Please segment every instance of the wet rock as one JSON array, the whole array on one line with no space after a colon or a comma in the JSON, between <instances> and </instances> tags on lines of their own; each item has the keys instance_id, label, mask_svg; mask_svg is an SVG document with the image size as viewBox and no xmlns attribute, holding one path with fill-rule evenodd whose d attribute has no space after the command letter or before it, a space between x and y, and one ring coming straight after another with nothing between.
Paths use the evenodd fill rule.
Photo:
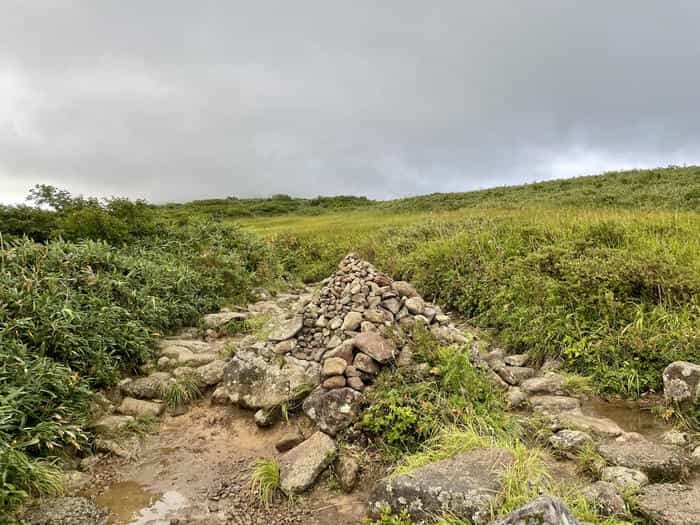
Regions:
<instances>
[{"instance_id":1,"label":"wet rock","mask_svg":"<svg viewBox=\"0 0 700 525\"><path fill-rule=\"evenodd\" d=\"M649 484L648 477L642 472L631 468L616 466L610 466L602 469L601 474L601 480L611 483L624 491L631 490L636 491Z\"/></svg>"},{"instance_id":2,"label":"wet rock","mask_svg":"<svg viewBox=\"0 0 700 525\"><path fill-rule=\"evenodd\" d=\"M528 379L522 382L520 386L528 395L545 394L558 394L562 393L562 386L564 379L563 375L552 372L545 373L545 375Z\"/></svg>"},{"instance_id":3,"label":"wet rock","mask_svg":"<svg viewBox=\"0 0 700 525\"><path fill-rule=\"evenodd\" d=\"M549 445L559 454L574 459L577 453L586 446L593 444L593 440L591 436L584 432L573 430L563 429L551 436L548 441Z\"/></svg>"},{"instance_id":4,"label":"wet rock","mask_svg":"<svg viewBox=\"0 0 700 525\"><path fill-rule=\"evenodd\" d=\"M103 525L107 523L107 513L90 500L82 497L59 497L44 500L39 504L28 509L21 518L26 525Z\"/></svg>"},{"instance_id":5,"label":"wet rock","mask_svg":"<svg viewBox=\"0 0 700 525\"><path fill-rule=\"evenodd\" d=\"M348 364L346 360L340 357L331 357L325 359L323 363L322 372L322 376L325 378L332 376L342 376Z\"/></svg>"},{"instance_id":6,"label":"wet rock","mask_svg":"<svg viewBox=\"0 0 700 525\"><path fill-rule=\"evenodd\" d=\"M224 371L228 361L218 359L196 369L196 373L203 384L210 386L218 385L223 379Z\"/></svg>"},{"instance_id":7,"label":"wet rock","mask_svg":"<svg viewBox=\"0 0 700 525\"><path fill-rule=\"evenodd\" d=\"M616 487L611 483L603 481L598 481L584 488L581 493L584 499L599 512L602 516L612 516L622 514L625 510L625 504L623 499L618 492Z\"/></svg>"},{"instance_id":8,"label":"wet rock","mask_svg":"<svg viewBox=\"0 0 700 525\"><path fill-rule=\"evenodd\" d=\"M700 398L700 390L698 387L700 384L700 365L688 362L680 361L676 361L667 366L663 373L664 395L667 400L684 405L689 405L697 402Z\"/></svg>"},{"instance_id":9,"label":"wet rock","mask_svg":"<svg viewBox=\"0 0 700 525\"><path fill-rule=\"evenodd\" d=\"M281 453L290 450L300 444L305 440L304 436L297 430L285 433L277 442L275 445L276 450Z\"/></svg>"},{"instance_id":10,"label":"wet rock","mask_svg":"<svg viewBox=\"0 0 700 525\"><path fill-rule=\"evenodd\" d=\"M321 389L315 389L303 403L303 410L306 415L315 422L319 429L328 434L333 436L356 421L359 416L363 397L359 392L347 387L325 391Z\"/></svg>"},{"instance_id":11,"label":"wet rock","mask_svg":"<svg viewBox=\"0 0 700 525\"><path fill-rule=\"evenodd\" d=\"M515 354L504 357L505 364L510 366L517 367L524 367L528 364L529 360L529 354Z\"/></svg>"},{"instance_id":12,"label":"wet rock","mask_svg":"<svg viewBox=\"0 0 700 525\"><path fill-rule=\"evenodd\" d=\"M336 455L337 449L335 442L332 438L322 432L315 432L310 438L287 452L280 457L280 487L287 495L298 494L310 488L317 478L331 463Z\"/></svg>"},{"instance_id":13,"label":"wet rock","mask_svg":"<svg viewBox=\"0 0 700 525\"><path fill-rule=\"evenodd\" d=\"M574 410L556 414L553 418L555 422L555 428L563 428L583 431L595 436L604 437L614 437L619 436L624 432L620 426L610 419L604 418L598 418L586 415Z\"/></svg>"},{"instance_id":14,"label":"wet rock","mask_svg":"<svg viewBox=\"0 0 700 525\"><path fill-rule=\"evenodd\" d=\"M334 469L339 483L343 491L350 492L355 488L359 473L359 463L353 456L346 452L339 455L334 464Z\"/></svg>"},{"instance_id":15,"label":"wet rock","mask_svg":"<svg viewBox=\"0 0 700 525\"><path fill-rule=\"evenodd\" d=\"M677 452L664 446L653 443L638 435L626 434L612 441L598 445L598 451L612 465L626 467L644 472L651 482L670 481L678 481L684 473L683 463L681 458Z\"/></svg>"},{"instance_id":16,"label":"wet rock","mask_svg":"<svg viewBox=\"0 0 700 525\"><path fill-rule=\"evenodd\" d=\"M500 487L499 472L514 461L513 455L508 449L477 449L415 469L411 473L385 478L379 481L369 497L369 513L376 518L388 507L396 514L406 510L415 524L433 523L435 516L447 514L467 520L471 523L482 524L487 522L490 512L490 505L494 502Z\"/></svg>"},{"instance_id":17,"label":"wet rock","mask_svg":"<svg viewBox=\"0 0 700 525\"><path fill-rule=\"evenodd\" d=\"M317 363L303 362L287 356L279 357L279 361L269 362L254 351L244 350L238 352L229 362L225 368L223 384L232 402L244 408L267 408L287 402L295 396L301 387L308 385L314 386L320 384L320 368Z\"/></svg>"},{"instance_id":18,"label":"wet rock","mask_svg":"<svg viewBox=\"0 0 700 525\"><path fill-rule=\"evenodd\" d=\"M105 416L96 421L93 425L95 432L102 434L109 434L117 432L125 428L130 423L134 421L134 417L129 415L108 415L110 416Z\"/></svg>"},{"instance_id":19,"label":"wet rock","mask_svg":"<svg viewBox=\"0 0 700 525\"><path fill-rule=\"evenodd\" d=\"M161 396L162 389L166 386L170 379L170 374L163 372L156 372L148 376L135 379L121 384L121 390L124 395L140 399L155 399Z\"/></svg>"},{"instance_id":20,"label":"wet rock","mask_svg":"<svg viewBox=\"0 0 700 525\"><path fill-rule=\"evenodd\" d=\"M581 525L562 501L554 497L545 495L538 498L492 523L491 525Z\"/></svg>"},{"instance_id":21,"label":"wet rock","mask_svg":"<svg viewBox=\"0 0 700 525\"><path fill-rule=\"evenodd\" d=\"M371 357L379 363L384 364L395 358L397 351L396 347L393 341L385 338L375 332L368 332L357 335L353 340L353 344L359 351L364 353Z\"/></svg>"},{"instance_id":22,"label":"wet rock","mask_svg":"<svg viewBox=\"0 0 700 525\"><path fill-rule=\"evenodd\" d=\"M303 329L303 317L299 316L295 316L295 317L275 327L268 337L269 341L278 342L290 339L298 334Z\"/></svg>"},{"instance_id":23,"label":"wet rock","mask_svg":"<svg viewBox=\"0 0 700 525\"><path fill-rule=\"evenodd\" d=\"M125 397L120 405L118 409L119 413L126 415L135 416L135 417L144 416L156 417L161 415L165 409L165 404L137 399L129 397Z\"/></svg>"},{"instance_id":24,"label":"wet rock","mask_svg":"<svg viewBox=\"0 0 700 525\"><path fill-rule=\"evenodd\" d=\"M643 488L638 499L638 511L651 523L662 525L697 525L700 514L700 487L696 485L670 484L654 484Z\"/></svg>"},{"instance_id":25,"label":"wet rock","mask_svg":"<svg viewBox=\"0 0 700 525\"><path fill-rule=\"evenodd\" d=\"M215 313L204 315L203 318L204 323L207 328L217 329L222 327L231 322L241 322L246 320L249 316L247 313L241 312L218 312L220 313Z\"/></svg>"},{"instance_id":26,"label":"wet rock","mask_svg":"<svg viewBox=\"0 0 700 525\"><path fill-rule=\"evenodd\" d=\"M578 410L581 404L579 399L567 396L547 395L542 395L538 396L533 396L529 399L534 412L556 413L574 410Z\"/></svg>"}]
</instances>

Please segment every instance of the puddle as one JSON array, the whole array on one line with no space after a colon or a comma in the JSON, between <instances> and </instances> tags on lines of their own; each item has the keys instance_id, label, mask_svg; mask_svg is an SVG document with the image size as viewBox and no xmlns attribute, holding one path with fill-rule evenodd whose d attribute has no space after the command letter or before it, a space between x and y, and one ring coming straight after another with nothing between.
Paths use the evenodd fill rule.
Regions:
<instances>
[{"instance_id":1,"label":"puddle","mask_svg":"<svg viewBox=\"0 0 700 525\"><path fill-rule=\"evenodd\" d=\"M637 402L631 401L618 400L609 402L599 399L591 399L582 401L582 410L584 414L591 416L610 419L617 423L622 429L628 432L635 432L643 435L649 438L657 437L671 428L671 427L653 415L649 409L644 407Z\"/></svg>"},{"instance_id":2,"label":"puddle","mask_svg":"<svg viewBox=\"0 0 700 525\"><path fill-rule=\"evenodd\" d=\"M168 518L170 514L184 508L187 504L187 499L176 491L170 491L160 494L150 490L143 485L132 481L114 483L102 494L95 497L96 503L110 512L110 525L167 525L171 522Z\"/></svg>"}]
</instances>

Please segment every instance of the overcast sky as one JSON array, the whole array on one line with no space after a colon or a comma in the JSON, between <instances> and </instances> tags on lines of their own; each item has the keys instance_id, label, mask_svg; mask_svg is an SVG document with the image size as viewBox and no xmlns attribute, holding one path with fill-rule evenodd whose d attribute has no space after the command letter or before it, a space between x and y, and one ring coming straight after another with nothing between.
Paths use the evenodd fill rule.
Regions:
<instances>
[{"instance_id":1,"label":"overcast sky","mask_svg":"<svg viewBox=\"0 0 700 525\"><path fill-rule=\"evenodd\" d=\"M78 1L0 0L0 202L20 201L34 183L47 183L89 195L125 195L159 202L230 196L361 194L379 198L443 191L456 191L618 169L700 163L700 3L696 0L540 0L408 0L154 1Z\"/></svg>"}]
</instances>

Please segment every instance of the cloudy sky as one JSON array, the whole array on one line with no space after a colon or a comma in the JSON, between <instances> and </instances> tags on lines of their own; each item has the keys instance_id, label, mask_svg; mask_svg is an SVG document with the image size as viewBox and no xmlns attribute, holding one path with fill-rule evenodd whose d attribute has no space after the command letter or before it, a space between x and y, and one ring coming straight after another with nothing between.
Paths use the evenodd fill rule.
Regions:
<instances>
[{"instance_id":1,"label":"cloudy sky","mask_svg":"<svg viewBox=\"0 0 700 525\"><path fill-rule=\"evenodd\" d=\"M442 191L454 191L634 167L700 163L700 2L636 0L420 0L308 0L202 1L0 0L0 202L20 201L34 183L48 183L89 195L129 195L159 202L228 196L361 194L377 198Z\"/></svg>"}]
</instances>

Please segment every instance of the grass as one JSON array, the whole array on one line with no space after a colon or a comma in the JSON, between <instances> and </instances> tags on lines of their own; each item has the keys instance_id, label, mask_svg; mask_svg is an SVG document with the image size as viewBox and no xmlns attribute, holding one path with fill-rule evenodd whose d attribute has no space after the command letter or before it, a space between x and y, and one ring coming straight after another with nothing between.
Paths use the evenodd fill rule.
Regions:
<instances>
[{"instance_id":1,"label":"grass","mask_svg":"<svg viewBox=\"0 0 700 525\"><path fill-rule=\"evenodd\" d=\"M263 504L267 506L271 503L280 484L280 478L279 465L278 460L274 459L260 459L255 463L253 472L251 478L251 489Z\"/></svg>"},{"instance_id":2,"label":"grass","mask_svg":"<svg viewBox=\"0 0 700 525\"><path fill-rule=\"evenodd\" d=\"M198 379L192 374L184 374L177 378L173 381L167 382L162 385L161 397L171 409L183 406L201 397L202 393L199 384Z\"/></svg>"}]
</instances>

